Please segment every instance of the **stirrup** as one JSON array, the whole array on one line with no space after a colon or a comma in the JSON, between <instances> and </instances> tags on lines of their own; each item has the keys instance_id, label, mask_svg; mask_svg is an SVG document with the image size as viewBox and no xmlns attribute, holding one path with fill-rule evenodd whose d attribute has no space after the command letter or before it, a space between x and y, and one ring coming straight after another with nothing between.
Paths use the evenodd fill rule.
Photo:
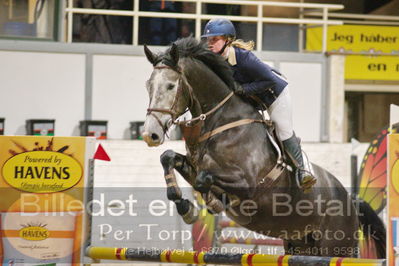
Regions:
<instances>
[{"instance_id":1,"label":"stirrup","mask_svg":"<svg viewBox=\"0 0 399 266\"><path fill-rule=\"evenodd\" d=\"M316 184L317 180L315 177L311 176L305 176L301 183L301 189L306 193L310 192L310 191L315 184Z\"/></svg>"},{"instance_id":2,"label":"stirrup","mask_svg":"<svg viewBox=\"0 0 399 266\"><path fill-rule=\"evenodd\" d=\"M302 189L302 190L305 194L310 192L310 191L317 181L317 179L309 172L303 169L297 169L296 178L297 183L298 187ZM305 175L301 177L301 181L300 179L300 175L302 174Z\"/></svg>"}]
</instances>

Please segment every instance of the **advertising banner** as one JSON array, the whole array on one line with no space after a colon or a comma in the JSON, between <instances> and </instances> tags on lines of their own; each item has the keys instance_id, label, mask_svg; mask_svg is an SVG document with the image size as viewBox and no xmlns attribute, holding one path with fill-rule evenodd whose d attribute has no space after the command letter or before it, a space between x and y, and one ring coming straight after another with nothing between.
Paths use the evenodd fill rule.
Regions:
<instances>
[{"instance_id":1,"label":"advertising banner","mask_svg":"<svg viewBox=\"0 0 399 266\"><path fill-rule=\"evenodd\" d=\"M399 134L389 134L389 165L388 192L388 243L387 247L389 263L388 265L399 265L399 210L398 206L399 198Z\"/></svg>"},{"instance_id":2,"label":"advertising banner","mask_svg":"<svg viewBox=\"0 0 399 266\"><path fill-rule=\"evenodd\" d=\"M337 26L329 26L327 34L327 51L332 52L348 52L374 54L372 55L347 55L345 66L345 78L359 80L386 80L391 81L399 80L399 27L379 26L343 25ZM307 51L322 51L322 27L316 27L307 29L306 46ZM382 53L385 55L377 55Z\"/></svg>"},{"instance_id":3,"label":"advertising banner","mask_svg":"<svg viewBox=\"0 0 399 266\"><path fill-rule=\"evenodd\" d=\"M83 244L87 237L85 228L89 226L87 222L87 215L84 210L88 196L85 192L89 186L88 159L92 158L95 142L95 138L74 137L0 136L0 227L1 231L0 254L3 265L17 265L24 264L37 265L62 263L66 265L77 264L81 262Z\"/></svg>"}]
</instances>

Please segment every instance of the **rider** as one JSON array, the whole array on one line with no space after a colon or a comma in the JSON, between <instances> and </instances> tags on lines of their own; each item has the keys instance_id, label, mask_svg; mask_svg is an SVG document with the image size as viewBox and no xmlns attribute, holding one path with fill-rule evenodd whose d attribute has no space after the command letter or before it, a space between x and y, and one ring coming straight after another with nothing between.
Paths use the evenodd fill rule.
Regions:
<instances>
[{"instance_id":1,"label":"rider","mask_svg":"<svg viewBox=\"0 0 399 266\"><path fill-rule=\"evenodd\" d=\"M209 20L204 29L204 34L200 37L207 38L208 46L212 52L221 54L229 63L233 71L233 77L236 83L235 93L246 97L257 96L267 108L270 118L275 123L276 132L283 144L286 151L293 161L293 166L297 169L296 173L302 189L306 190L313 186L316 180L309 172L305 170L300 143L293 130L292 113L291 101L286 79L280 73L264 63L251 52L254 46L254 41L246 42L240 40L236 40L236 33L234 25L228 19L220 18Z\"/></svg>"}]
</instances>

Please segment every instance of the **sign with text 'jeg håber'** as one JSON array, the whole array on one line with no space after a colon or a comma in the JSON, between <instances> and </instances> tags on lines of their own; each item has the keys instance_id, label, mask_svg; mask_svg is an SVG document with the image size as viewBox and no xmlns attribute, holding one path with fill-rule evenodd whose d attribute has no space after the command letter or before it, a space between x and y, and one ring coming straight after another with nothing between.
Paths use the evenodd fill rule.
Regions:
<instances>
[{"instance_id":1,"label":"sign with text 'jeg h\u00e5ber'","mask_svg":"<svg viewBox=\"0 0 399 266\"><path fill-rule=\"evenodd\" d=\"M87 237L83 229L87 220L87 215L84 210L86 197L83 190L88 185L88 159L92 158L95 138L73 137L0 136L0 227L1 231L0 254L3 264L29 264L33 265L54 264L72 265L80 263L82 259L82 246Z\"/></svg>"},{"instance_id":2,"label":"sign with text 'jeg h\u00e5ber'","mask_svg":"<svg viewBox=\"0 0 399 266\"><path fill-rule=\"evenodd\" d=\"M341 26L332 26L328 27L327 38L327 51L334 52L341 52L366 53L369 55L350 55L346 56L345 71L345 78L357 80L382 80L395 81L399 80L399 27L379 26L339 25ZM321 51L322 47L322 27L307 29L306 50L311 51ZM381 53L385 55L377 55Z\"/></svg>"}]
</instances>

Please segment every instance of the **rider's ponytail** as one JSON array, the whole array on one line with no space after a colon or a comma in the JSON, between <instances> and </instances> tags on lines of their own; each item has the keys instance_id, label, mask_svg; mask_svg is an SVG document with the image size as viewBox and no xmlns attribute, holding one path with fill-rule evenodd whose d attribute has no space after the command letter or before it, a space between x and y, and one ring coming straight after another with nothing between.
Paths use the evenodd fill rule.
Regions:
<instances>
[{"instance_id":1,"label":"rider's ponytail","mask_svg":"<svg viewBox=\"0 0 399 266\"><path fill-rule=\"evenodd\" d=\"M234 40L231 44L232 46L240 48L251 51L251 49L252 51L255 45L254 41L250 41L246 42L241 39L236 39L238 40Z\"/></svg>"}]
</instances>

